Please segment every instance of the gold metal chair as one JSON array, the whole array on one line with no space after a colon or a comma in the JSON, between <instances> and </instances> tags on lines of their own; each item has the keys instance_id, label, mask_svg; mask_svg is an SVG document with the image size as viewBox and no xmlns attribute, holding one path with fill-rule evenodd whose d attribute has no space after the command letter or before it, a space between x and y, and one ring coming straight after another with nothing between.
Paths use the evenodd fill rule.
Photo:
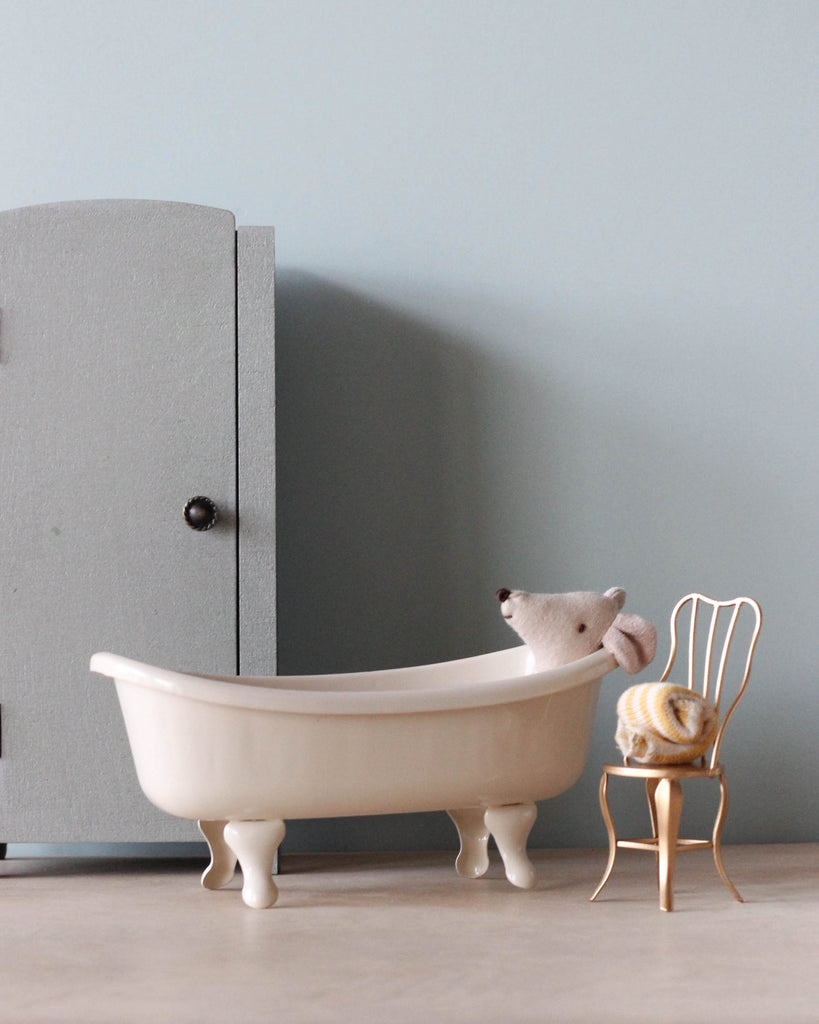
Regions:
<instances>
[{"instance_id":1,"label":"gold metal chair","mask_svg":"<svg viewBox=\"0 0 819 1024\"><path fill-rule=\"evenodd\" d=\"M726 703L732 690L735 696L721 717L710 754L688 764L633 764L625 757L624 764L604 764L599 790L600 804L609 839L609 857L602 879L590 899L596 899L611 875L618 848L649 850L657 857L660 910L673 911L673 887L676 853L681 850L711 847L719 876L735 898L742 903L742 898L726 873L721 856L721 838L729 800L724 770L719 761L720 748L726 727L746 689L761 623L761 610L754 600L745 597L721 602L693 592L682 598L673 609L670 620L671 644L669 659L660 681L668 681L678 651L678 635L682 636L688 621L688 654L687 687L698 691L714 705L719 716L721 699ZM618 839L608 803L607 793L610 776L645 780L652 830L651 838ZM720 801L711 839L680 839L679 830L683 799L681 780L693 778L717 779L720 787ZM743 618L751 632L746 657L730 660L738 681L725 695L725 680L730 651L743 608L750 609ZM705 640L698 633L698 622L707 617L710 608L710 622ZM697 664L702 664L702 675L696 680ZM712 681L712 668L716 663L716 674ZM685 685L682 679L675 679L681 685Z\"/></svg>"}]
</instances>

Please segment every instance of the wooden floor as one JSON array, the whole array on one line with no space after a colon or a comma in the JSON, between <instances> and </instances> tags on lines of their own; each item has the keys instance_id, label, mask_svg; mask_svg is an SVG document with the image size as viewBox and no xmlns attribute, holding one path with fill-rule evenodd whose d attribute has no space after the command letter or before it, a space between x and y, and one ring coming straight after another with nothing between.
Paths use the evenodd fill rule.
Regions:
<instances>
[{"instance_id":1,"label":"wooden floor","mask_svg":"<svg viewBox=\"0 0 819 1024\"><path fill-rule=\"evenodd\" d=\"M495 860L486 878L470 882L455 875L451 854L314 855L285 858L276 907L256 912L241 904L239 876L228 889L210 893L197 884L203 864L188 860L8 859L0 863L0 1018L5 1024L171 1022L175 1024L216 1019L235 1024L258 1022L413 1022L550 1022L634 1021L807 1024L819 1021L819 845L727 847L724 863L747 902L736 903L721 884L707 851L688 852L679 860L675 913L658 912L652 857L624 850L599 901L587 902L606 861L603 851L543 851L532 854L541 880L532 892L513 889Z\"/></svg>"}]
</instances>

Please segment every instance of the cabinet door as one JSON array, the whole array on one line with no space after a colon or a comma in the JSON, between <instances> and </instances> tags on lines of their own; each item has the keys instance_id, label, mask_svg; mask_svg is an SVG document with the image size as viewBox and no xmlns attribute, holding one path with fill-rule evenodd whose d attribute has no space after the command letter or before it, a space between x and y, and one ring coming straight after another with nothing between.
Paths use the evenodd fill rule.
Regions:
<instances>
[{"instance_id":1,"label":"cabinet door","mask_svg":"<svg viewBox=\"0 0 819 1024\"><path fill-rule=\"evenodd\" d=\"M107 649L150 662L197 671L235 673L237 653L236 434L236 238L234 217L229 212L175 203L101 201L35 207L0 213L0 703L2 707L2 755L0 759L0 840L16 842L125 841L195 838L195 827L154 811L139 791L113 688L88 672L89 656ZM182 517L186 501L197 494L209 497L219 509L218 524L206 532L194 532Z\"/></svg>"}]
</instances>

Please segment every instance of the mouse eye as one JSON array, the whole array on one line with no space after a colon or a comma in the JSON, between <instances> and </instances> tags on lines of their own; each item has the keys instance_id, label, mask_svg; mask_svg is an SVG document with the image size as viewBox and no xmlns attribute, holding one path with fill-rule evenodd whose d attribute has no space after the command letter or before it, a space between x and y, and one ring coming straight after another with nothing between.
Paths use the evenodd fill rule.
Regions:
<instances>
[{"instance_id":1,"label":"mouse eye","mask_svg":"<svg viewBox=\"0 0 819 1024\"><path fill-rule=\"evenodd\" d=\"M582 623L578 626L578 633L584 633L586 629L586 625Z\"/></svg>"}]
</instances>

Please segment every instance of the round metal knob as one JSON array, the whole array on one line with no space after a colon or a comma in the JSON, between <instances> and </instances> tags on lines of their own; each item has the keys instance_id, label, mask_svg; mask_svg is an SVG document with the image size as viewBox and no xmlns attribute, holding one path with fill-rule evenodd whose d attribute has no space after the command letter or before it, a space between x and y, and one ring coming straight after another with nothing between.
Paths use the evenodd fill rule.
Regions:
<instances>
[{"instance_id":1,"label":"round metal knob","mask_svg":"<svg viewBox=\"0 0 819 1024\"><path fill-rule=\"evenodd\" d=\"M186 503L183 513L186 522L193 530L202 531L208 530L214 526L218 519L218 508L212 500L204 496L195 496Z\"/></svg>"}]
</instances>

